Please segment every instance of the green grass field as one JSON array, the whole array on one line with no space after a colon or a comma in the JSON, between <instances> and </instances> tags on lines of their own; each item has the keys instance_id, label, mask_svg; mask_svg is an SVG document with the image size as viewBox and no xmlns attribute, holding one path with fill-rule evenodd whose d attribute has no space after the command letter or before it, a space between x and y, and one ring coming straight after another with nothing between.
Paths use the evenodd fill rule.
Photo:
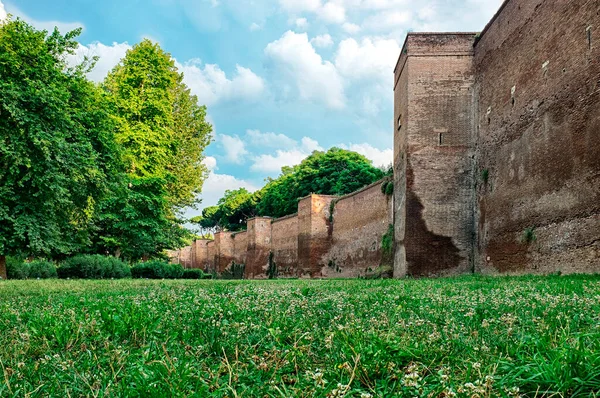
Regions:
<instances>
[{"instance_id":1,"label":"green grass field","mask_svg":"<svg viewBox=\"0 0 600 398\"><path fill-rule=\"evenodd\" d=\"M600 396L600 276L549 277L468 277L435 280L221 281L156 281L134 280L108 281L7 281L0 283L0 396L59 396L63 397L94 396L362 397L416 396L433 397L543 397Z\"/></svg>"}]
</instances>

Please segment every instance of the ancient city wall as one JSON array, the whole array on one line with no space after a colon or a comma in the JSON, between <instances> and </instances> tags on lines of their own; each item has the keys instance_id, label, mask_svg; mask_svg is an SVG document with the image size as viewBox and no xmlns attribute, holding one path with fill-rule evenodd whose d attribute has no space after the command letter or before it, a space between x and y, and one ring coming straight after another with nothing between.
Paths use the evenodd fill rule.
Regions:
<instances>
[{"instance_id":1,"label":"ancient city wall","mask_svg":"<svg viewBox=\"0 0 600 398\"><path fill-rule=\"evenodd\" d=\"M355 277L364 275L367 271L376 269L384 262L381 247L382 238L392 222L392 196L384 194L382 186L389 183L391 179L387 178L344 197L312 194L299 200L298 213L277 219L266 217L256 217L248 220L246 231L236 233L228 232L216 232L214 241L198 240L191 246L171 253L172 262L181 262L188 252L193 254L187 266L221 274L234 262L245 265L245 277L249 279L263 279L268 277L270 264L275 267L277 277L283 278L298 277Z\"/></svg>"},{"instance_id":2,"label":"ancient city wall","mask_svg":"<svg viewBox=\"0 0 600 398\"><path fill-rule=\"evenodd\" d=\"M234 234L231 232L223 232L215 233L216 260L215 258L216 272L219 274L223 273L234 260L235 259L234 250L234 240L232 236Z\"/></svg>"},{"instance_id":3,"label":"ancient city wall","mask_svg":"<svg viewBox=\"0 0 600 398\"><path fill-rule=\"evenodd\" d=\"M272 218L268 217L258 217L248 220L247 225L248 240L245 268L245 274L248 279L266 278L266 272L268 267L269 255L271 248L271 224Z\"/></svg>"},{"instance_id":4,"label":"ancient city wall","mask_svg":"<svg viewBox=\"0 0 600 398\"><path fill-rule=\"evenodd\" d=\"M382 182L341 198L313 194L299 201L297 216L274 221L265 217L249 220L246 247L234 245L234 258L245 256L247 278L265 278L271 252L276 263L285 264L283 275L306 277L359 276L385 262L380 243L391 222L394 226L394 277L444 275L480 271L485 273L576 272L600 272L600 2L596 0L506 0L482 33L409 33L394 71L394 186L393 201L381 191ZM219 250L207 245L209 265L219 263ZM191 255L183 250L175 256L183 263Z\"/></svg>"},{"instance_id":5,"label":"ancient city wall","mask_svg":"<svg viewBox=\"0 0 600 398\"><path fill-rule=\"evenodd\" d=\"M393 223L392 202L392 197L383 192L389 181L385 179L334 201L332 220L332 233L331 246L324 257L323 263L327 265L321 268L321 275L327 277L357 277L362 276L382 265L383 255L381 245L383 236L387 233ZM390 256L391 252L387 256L387 266L393 266L393 260Z\"/></svg>"},{"instance_id":6,"label":"ancient city wall","mask_svg":"<svg viewBox=\"0 0 600 398\"><path fill-rule=\"evenodd\" d=\"M231 235L234 240L234 259L237 264L246 264L246 257L248 241L248 235L247 231L246 231L236 233Z\"/></svg>"},{"instance_id":7,"label":"ancient city wall","mask_svg":"<svg viewBox=\"0 0 600 398\"><path fill-rule=\"evenodd\" d=\"M396 196L396 275L430 276L468 272L473 267L473 229L474 203L473 176L474 136L473 88L474 78L472 65L474 33L458 33L436 34L408 34L395 74L395 179L397 187Z\"/></svg>"},{"instance_id":8,"label":"ancient city wall","mask_svg":"<svg viewBox=\"0 0 600 398\"><path fill-rule=\"evenodd\" d=\"M478 201L479 269L485 272L600 272L600 3L596 0L509 0L490 23L475 46L476 97L478 134Z\"/></svg>"},{"instance_id":9,"label":"ancient city wall","mask_svg":"<svg viewBox=\"0 0 600 398\"><path fill-rule=\"evenodd\" d=\"M306 277L315 277L322 276L321 271L327 263L324 257L331 247L332 227L330 215L332 201L338 198L336 196L320 195L312 194L307 197L300 199L298 206L298 259L299 275Z\"/></svg>"},{"instance_id":10,"label":"ancient city wall","mask_svg":"<svg viewBox=\"0 0 600 398\"><path fill-rule=\"evenodd\" d=\"M298 216L296 214L272 220L272 243L271 250L273 254L273 261L276 267L278 276L285 277L294 277L298 276Z\"/></svg>"},{"instance_id":11,"label":"ancient city wall","mask_svg":"<svg viewBox=\"0 0 600 398\"><path fill-rule=\"evenodd\" d=\"M477 271L492 273L555 272L600 272L600 80L600 3L596 0L507 0L481 34L433 33L412 33L408 35L394 73L395 113L394 163L395 179L395 230L396 248L395 275L427 275Z\"/></svg>"},{"instance_id":12,"label":"ancient city wall","mask_svg":"<svg viewBox=\"0 0 600 398\"><path fill-rule=\"evenodd\" d=\"M215 273L217 272L216 265L218 261L217 260L217 252L216 241L212 241L207 244L208 260L207 258L206 268L207 272L211 273Z\"/></svg>"},{"instance_id":13,"label":"ancient city wall","mask_svg":"<svg viewBox=\"0 0 600 398\"><path fill-rule=\"evenodd\" d=\"M193 260L192 261L191 268L205 269L207 268L208 254L208 244L211 240L204 239L200 239L193 242L192 247L193 248L192 252L192 256Z\"/></svg>"}]
</instances>

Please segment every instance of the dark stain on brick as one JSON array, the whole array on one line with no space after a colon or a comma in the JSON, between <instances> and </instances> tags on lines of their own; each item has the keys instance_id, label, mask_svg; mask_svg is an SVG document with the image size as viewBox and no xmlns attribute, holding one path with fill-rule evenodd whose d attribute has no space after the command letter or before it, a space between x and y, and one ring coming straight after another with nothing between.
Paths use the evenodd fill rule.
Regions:
<instances>
[{"instance_id":1,"label":"dark stain on brick","mask_svg":"<svg viewBox=\"0 0 600 398\"><path fill-rule=\"evenodd\" d=\"M414 276L428 276L435 275L447 270L451 270L459 267L463 258L460 254L460 251L454 244L451 237L438 235L428 230L422 214L424 208L418 196L414 193L412 189L414 182L414 174L410 165L407 169L407 192L406 215L406 235L405 239L407 267L408 274Z\"/></svg>"}]
</instances>

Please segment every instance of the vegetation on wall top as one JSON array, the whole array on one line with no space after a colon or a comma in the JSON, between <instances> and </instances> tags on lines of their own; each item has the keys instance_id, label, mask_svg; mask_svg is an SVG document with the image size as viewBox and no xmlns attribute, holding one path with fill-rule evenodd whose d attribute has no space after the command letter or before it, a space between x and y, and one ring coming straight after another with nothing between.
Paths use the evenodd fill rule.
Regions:
<instances>
[{"instance_id":1,"label":"vegetation on wall top","mask_svg":"<svg viewBox=\"0 0 600 398\"><path fill-rule=\"evenodd\" d=\"M293 167L283 167L280 176L275 179L269 179L266 185L256 193L250 193L244 187L234 191L226 191L224 196L216 206L205 208L201 216L196 218L192 221L206 229L214 228L234 231L244 229L248 218L258 216L282 217L297 212L298 199L312 194L343 195L351 193L382 178L389 173L389 169L382 170L373 166L371 161L358 153L334 147L327 151L315 151L298 165Z\"/></svg>"}]
</instances>

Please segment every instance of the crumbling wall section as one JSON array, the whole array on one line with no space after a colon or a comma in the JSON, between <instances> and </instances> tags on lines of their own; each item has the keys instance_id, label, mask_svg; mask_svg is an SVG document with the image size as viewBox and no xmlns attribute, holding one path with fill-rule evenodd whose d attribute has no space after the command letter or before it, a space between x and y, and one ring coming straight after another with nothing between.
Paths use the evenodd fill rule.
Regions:
<instances>
[{"instance_id":1,"label":"crumbling wall section","mask_svg":"<svg viewBox=\"0 0 600 398\"><path fill-rule=\"evenodd\" d=\"M298 214L288 216L272 220L272 258L278 277L294 277L298 276Z\"/></svg>"},{"instance_id":2,"label":"crumbling wall section","mask_svg":"<svg viewBox=\"0 0 600 398\"><path fill-rule=\"evenodd\" d=\"M475 47L475 62L478 118L478 198L479 270L487 273L574 272L600 272L600 5L597 0L552 1L534 0L509 0L485 29Z\"/></svg>"},{"instance_id":3,"label":"crumbling wall section","mask_svg":"<svg viewBox=\"0 0 600 398\"><path fill-rule=\"evenodd\" d=\"M332 236L331 247L325 257L326 264L321 270L321 275L325 277L355 277L364 276L381 265L392 266L393 262L391 256L393 247L388 247L389 253L382 252L382 239L388 232L393 223L392 196L388 195L385 191L391 181L385 178L358 191L342 197L334 201L333 214L331 218L332 226ZM383 264L385 258L384 254L387 254L387 264Z\"/></svg>"}]
</instances>

